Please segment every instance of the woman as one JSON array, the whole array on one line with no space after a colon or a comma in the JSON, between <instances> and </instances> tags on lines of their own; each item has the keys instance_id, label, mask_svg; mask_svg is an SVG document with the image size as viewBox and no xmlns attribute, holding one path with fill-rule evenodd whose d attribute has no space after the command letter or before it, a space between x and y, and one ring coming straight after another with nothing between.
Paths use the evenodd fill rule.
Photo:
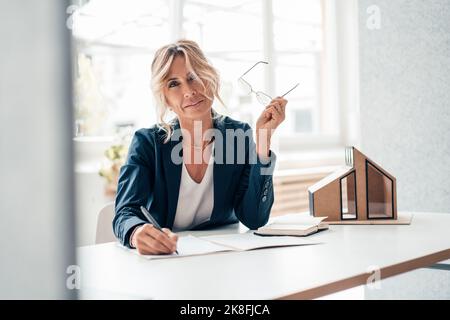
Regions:
<instances>
[{"instance_id":1,"label":"woman","mask_svg":"<svg viewBox=\"0 0 450 320\"><path fill-rule=\"evenodd\" d=\"M270 139L274 131L284 119L287 100L280 98L273 99L260 116L256 124L256 145L249 125L218 114L211 108L214 97L221 101L219 94L219 76L194 41L181 40L173 44L165 46L156 52L152 65L152 91L159 105L159 124L147 129L138 130L133 137L125 165L121 168L115 205L116 213L113 223L114 233L123 245L137 249L140 254L167 254L175 252L178 236L170 230L204 229L239 221L252 230L267 224L274 198L271 173L275 164L275 154L270 151ZM140 210L140 206L144 206L163 228L161 232L150 224ZM176 113L176 119L170 123L163 121L168 110Z\"/></svg>"}]
</instances>

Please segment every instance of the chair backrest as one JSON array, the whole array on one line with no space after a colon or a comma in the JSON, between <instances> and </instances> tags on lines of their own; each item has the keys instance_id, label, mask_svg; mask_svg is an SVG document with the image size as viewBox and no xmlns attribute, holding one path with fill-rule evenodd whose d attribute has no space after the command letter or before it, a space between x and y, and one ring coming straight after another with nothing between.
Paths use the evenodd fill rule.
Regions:
<instances>
[{"instance_id":1,"label":"chair backrest","mask_svg":"<svg viewBox=\"0 0 450 320\"><path fill-rule=\"evenodd\" d=\"M100 211L97 218L97 223L96 238L95 242L96 244L115 241L116 239L112 229L112 221L115 215L114 202L112 202L105 205Z\"/></svg>"}]
</instances>

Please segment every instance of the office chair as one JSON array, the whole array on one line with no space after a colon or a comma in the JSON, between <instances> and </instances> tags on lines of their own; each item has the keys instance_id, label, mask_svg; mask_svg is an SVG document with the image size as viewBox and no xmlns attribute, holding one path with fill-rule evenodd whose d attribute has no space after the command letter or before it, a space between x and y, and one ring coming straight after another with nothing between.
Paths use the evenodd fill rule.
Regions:
<instances>
[{"instance_id":1,"label":"office chair","mask_svg":"<svg viewBox=\"0 0 450 320\"><path fill-rule=\"evenodd\" d=\"M95 243L97 244L116 241L112 228L112 221L114 217L115 213L114 206L114 201L105 205L100 211L97 218L97 223L96 238Z\"/></svg>"}]
</instances>

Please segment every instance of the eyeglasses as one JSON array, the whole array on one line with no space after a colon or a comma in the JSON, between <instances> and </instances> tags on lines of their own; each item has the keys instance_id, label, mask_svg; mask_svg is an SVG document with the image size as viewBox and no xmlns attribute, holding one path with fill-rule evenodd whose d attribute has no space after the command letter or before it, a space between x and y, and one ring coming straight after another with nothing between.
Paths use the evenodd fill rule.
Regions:
<instances>
[{"instance_id":1,"label":"eyeglasses","mask_svg":"<svg viewBox=\"0 0 450 320\"><path fill-rule=\"evenodd\" d=\"M248 94L255 93L258 102L264 105L268 105L273 100L272 97L265 93L261 91L254 91L252 87L247 81L243 79L243 76L250 72L255 66L261 63L268 64L268 62L263 61L259 61L256 63L239 77L238 81L243 90ZM293 90L300 84L298 82L296 85L289 90L284 94L281 97L285 96Z\"/></svg>"}]
</instances>

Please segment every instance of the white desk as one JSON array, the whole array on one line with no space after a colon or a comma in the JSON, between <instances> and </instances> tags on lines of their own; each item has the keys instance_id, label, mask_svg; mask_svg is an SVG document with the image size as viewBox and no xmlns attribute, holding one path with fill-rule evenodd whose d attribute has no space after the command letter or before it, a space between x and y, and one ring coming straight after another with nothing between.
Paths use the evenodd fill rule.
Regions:
<instances>
[{"instance_id":1,"label":"white desk","mask_svg":"<svg viewBox=\"0 0 450 320\"><path fill-rule=\"evenodd\" d=\"M331 225L330 230L307 237L313 240L322 240L323 244L307 246L264 249L244 252L228 252L202 256L157 260L146 260L111 243L78 248L78 263L81 268L81 298L91 297L82 293L94 290L124 297L150 299L285 299L315 298L341 290L364 284L373 273L369 267L379 266L381 279L418 268L428 266L440 261L450 258L450 214L424 213L415 213L411 225ZM248 230L239 225L234 225L212 231L189 232L196 235L244 232Z\"/></svg>"}]
</instances>

